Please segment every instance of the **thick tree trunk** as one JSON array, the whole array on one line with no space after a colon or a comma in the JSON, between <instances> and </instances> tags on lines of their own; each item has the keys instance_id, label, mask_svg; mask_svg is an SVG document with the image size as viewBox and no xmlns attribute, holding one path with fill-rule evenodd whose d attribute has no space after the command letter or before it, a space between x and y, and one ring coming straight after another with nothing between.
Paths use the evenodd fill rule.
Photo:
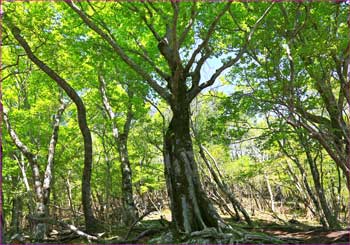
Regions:
<instances>
[{"instance_id":1,"label":"thick tree trunk","mask_svg":"<svg viewBox=\"0 0 350 245\"><path fill-rule=\"evenodd\" d=\"M182 102L172 105L173 116L165 136L165 174L167 183L168 193L170 199L172 214L172 220L177 231L182 231L188 233L204 229L208 227L219 227L221 219L207 197L201 186L198 170L194 157L193 147L190 134L190 110L188 102Z\"/></svg>"}]
</instances>

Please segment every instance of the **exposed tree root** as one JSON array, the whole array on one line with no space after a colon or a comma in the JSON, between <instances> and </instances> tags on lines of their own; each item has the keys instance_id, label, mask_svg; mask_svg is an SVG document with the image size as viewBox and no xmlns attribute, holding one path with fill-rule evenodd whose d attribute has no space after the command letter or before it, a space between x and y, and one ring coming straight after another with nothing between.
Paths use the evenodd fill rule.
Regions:
<instances>
[{"instance_id":1,"label":"exposed tree root","mask_svg":"<svg viewBox=\"0 0 350 245\"><path fill-rule=\"evenodd\" d=\"M161 232L165 230L166 229L157 229L153 228L155 229L148 229L144 231L143 231L138 235L134 238L133 239L113 240L109 240L108 243L117 244L129 244L138 243L139 240L147 236L153 235Z\"/></svg>"},{"instance_id":2,"label":"exposed tree root","mask_svg":"<svg viewBox=\"0 0 350 245\"><path fill-rule=\"evenodd\" d=\"M87 239L89 243L92 241L97 241L99 238L97 236L93 236L86 233L78 229L76 226L68 224L62 221L56 220L51 218L43 217L45 218L39 217L35 217L31 215L30 214L29 219L33 220L37 222L39 221L44 223L53 224L59 225L69 229L70 230L75 233L79 236Z\"/></svg>"},{"instance_id":3,"label":"exposed tree root","mask_svg":"<svg viewBox=\"0 0 350 245\"><path fill-rule=\"evenodd\" d=\"M152 209L146 212L142 215L136 220L133 223L130 227L124 238L124 240L127 240L128 239L131 232L137 223L141 221L144 218L151 213L158 210L154 209Z\"/></svg>"}]
</instances>

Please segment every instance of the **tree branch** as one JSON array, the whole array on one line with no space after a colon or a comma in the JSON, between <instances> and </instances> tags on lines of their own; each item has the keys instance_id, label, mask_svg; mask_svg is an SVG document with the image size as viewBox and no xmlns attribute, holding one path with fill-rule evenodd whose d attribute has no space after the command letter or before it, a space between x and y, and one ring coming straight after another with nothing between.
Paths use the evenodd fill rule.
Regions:
<instances>
[{"instance_id":1,"label":"tree branch","mask_svg":"<svg viewBox=\"0 0 350 245\"><path fill-rule=\"evenodd\" d=\"M197 5L195 1L192 3L191 12L191 16L189 21L184 30L181 34L179 40L179 47L181 47L181 46L189 32L194 23L196 17L198 13L196 10L196 5Z\"/></svg>"},{"instance_id":2,"label":"tree branch","mask_svg":"<svg viewBox=\"0 0 350 245\"><path fill-rule=\"evenodd\" d=\"M43 184L43 188L44 200L48 201L49 197L49 193L48 193L51 186L52 174L54 159L55 151L58 139L58 135L59 127L62 115L68 104L64 103L61 97L60 101L61 103L59 108L57 112L54 116L54 120L52 133L49 145L48 152L48 158L45 172Z\"/></svg>"},{"instance_id":3,"label":"tree branch","mask_svg":"<svg viewBox=\"0 0 350 245\"><path fill-rule=\"evenodd\" d=\"M239 61L239 60L242 56L246 50L247 46L248 46L255 31L259 25L267 15L275 4L275 2L273 2L264 12L254 25L252 29L248 35L245 42L243 46L239 51L235 58L232 59L227 62L220 67L215 72L211 77L211 78L204 83L198 86L192 87L188 94L187 100L192 101L194 97L204 89L210 86L215 82L216 78L218 78L224 70L230 67ZM225 13L229 6L226 6L223 11L222 15Z\"/></svg>"},{"instance_id":4,"label":"tree branch","mask_svg":"<svg viewBox=\"0 0 350 245\"><path fill-rule=\"evenodd\" d=\"M11 126L7 113L7 112L4 108L3 113L3 118L5 122L8 131L13 142L16 146L23 154L27 159L31 167L34 179L34 186L36 194L36 196L39 202L42 202L43 195L42 190L42 182L41 182L39 166L37 160L37 155L31 152L27 146L22 142L15 131Z\"/></svg>"},{"instance_id":5,"label":"tree branch","mask_svg":"<svg viewBox=\"0 0 350 245\"><path fill-rule=\"evenodd\" d=\"M66 1L66 4L75 12L76 12L87 26L94 31L103 39L107 42L120 57L123 61L133 69L146 80L149 85L162 97L167 101L170 102L171 97L169 92L164 88L157 83L150 75L131 59L117 43L115 40L108 35L94 23L90 20L88 16L82 11L71 1Z\"/></svg>"},{"instance_id":6,"label":"tree branch","mask_svg":"<svg viewBox=\"0 0 350 245\"><path fill-rule=\"evenodd\" d=\"M185 68L185 72L188 73L190 70L194 62L196 57L201 51L208 43L210 38L213 34L217 25L222 17L230 7L232 2L230 0L225 6L219 13L214 20L210 26L207 32L207 34L203 41L196 49L193 53Z\"/></svg>"},{"instance_id":7,"label":"tree branch","mask_svg":"<svg viewBox=\"0 0 350 245\"><path fill-rule=\"evenodd\" d=\"M149 56L148 53L141 43L140 43L134 35L131 34L135 42L142 52L137 51L132 49L128 50L129 51L136 54L142 58L149 63L152 67L162 78L168 82L170 81L170 75L162 71Z\"/></svg>"},{"instance_id":8,"label":"tree branch","mask_svg":"<svg viewBox=\"0 0 350 245\"><path fill-rule=\"evenodd\" d=\"M127 7L131 10L137 13L146 25L148 28L150 30L157 41L159 42L163 39L161 37L155 29L153 25L150 23L149 22L144 14L142 13L141 12L136 6L131 6L133 7Z\"/></svg>"}]
</instances>

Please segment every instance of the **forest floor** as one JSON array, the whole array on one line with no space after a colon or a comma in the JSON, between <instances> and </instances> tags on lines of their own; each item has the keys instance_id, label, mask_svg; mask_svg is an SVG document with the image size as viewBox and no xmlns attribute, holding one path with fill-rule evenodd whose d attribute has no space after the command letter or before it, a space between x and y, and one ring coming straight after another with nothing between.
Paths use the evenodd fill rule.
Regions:
<instances>
[{"instance_id":1,"label":"forest floor","mask_svg":"<svg viewBox=\"0 0 350 245\"><path fill-rule=\"evenodd\" d=\"M227 223L231 225L233 228L237 227L255 233L262 233L295 242L295 244L350 244L350 229L346 229L334 231L326 231L314 221L307 220L306 218L302 218L293 221L296 223L288 223L290 222L282 223L281 221L274 219L272 213L262 212L257 212L256 216L252 218L254 223L254 227L250 227L243 221L238 222L233 220L229 216L223 215L223 217ZM160 219L160 214L154 213L146 218L145 217L145 222L150 221L155 221ZM170 222L171 216L170 211L166 210L161 213L161 216ZM289 216L287 214L284 218ZM147 243L144 239L143 241Z\"/></svg>"},{"instance_id":2,"label":"forest floor","mask_svg":"<svg viewBox=\"0 0 350 245\"><path fill-rule=\"evenodd\" d=\"M350 244L350 230L346 229L334 231L325 231L317 223L303 219L294 220L292 223L287 221L283 222L279 219L274 218L270 213L264 212L262 213L256 212L256 215L252 217L253 222L253 226L249 226L243 221L236 222L230 217L223 215L225 222L231 226L235 232L245 231L248 236L257 236L257 239L245 241L235 242L235 244L253 243L262 244L272 243L295 244ZM170 210L165 210L160 213L156 212L151 213L130 230L130 227L105 227L106 232L97 243L113 244L120 243L154 244L157 243L194 243L190 240L182 240L177 242L173 240L168 228L168 222L171 219ZM52 237L47 243L59 243L82 244L88 242L83 238L69 231L61 231L57 235ZM202 242L193 242L196 243L207 243L204 238ZM267 242L269 238L271 238L270 242ZM276 241L280 238L280 242Z\"/></svg>"},{"instance_id":3,"label":"forest floor","mask_svg":"<svg viewBox=\"0 0 350 245\"><path fill-rule=\"evenodd\" d=\"M266 234L270 234L278 237L284 239L293 239L296 243L303 244L332 244L336 243L349 244L350 242L350 231L345 229L343 230L331 231L327 231L323 230L321 226L311 226L300 223L298 224L278 224L270 221L262 220L254 220L255 226L254 228L244 227L244 229L254 231L262 232Z\"/></svg>"},{"instance_id":4,"label":"forest floor","mask_svg":"<svg viewBox=\"0 0 350 245\"><path fill-rule=\"evenodd\" d=\"M282 220L274 219L272 214L265 212L261 213L257 213L253 218L254 225L250 227L243 221L238 222L227 216L223 216L224 220L235 230L245 230L251 234L274 237L286 242L282 243L295 244L350 244L350 231L345 229L334 231L326 231L315 222L300 218L297 222L295 219L293 223L287 222L280 222ZM169 210L165 210L160 213L155 212L149 215L134 228L129 237L136 237L147 229L153 229L158 227L160 231L153 234L147 235L138 240L137 243L170 243L167 239L169 231L162 226L166 221L170 221L171 215ZM117 234L121 237L125 237L126 230L121 229ZM244 243L256 243L254 242L241 242ZM264 244L268 242L260 242Z\"/></svg>"}]
</instances>

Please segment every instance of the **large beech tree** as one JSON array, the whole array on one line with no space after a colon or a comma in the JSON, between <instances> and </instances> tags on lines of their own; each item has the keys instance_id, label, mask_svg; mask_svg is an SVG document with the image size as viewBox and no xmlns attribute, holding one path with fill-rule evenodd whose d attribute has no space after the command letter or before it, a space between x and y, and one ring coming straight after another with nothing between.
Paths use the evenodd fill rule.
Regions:
<instances>
[{"instance_id":1,"label":"large beech tree","mask_svg":"<svg viewBox=\"0 0 350 245\"><path fill-rule=\"evenodd\" d=\"M80 1L68 0L55 2L8 1L4 3L1 56L3 100L8 112L4 114L4 196L5 242L12 243L28 232L32 241L57 241L66 236L66 227L90 242L113 243L138 242L147 236L148 241L195 243L236 243L240 241L281 242L269 236L251 235L242 229L237 232L226 230L220 214L228 214L239 221L241 212L249 225L267 211L278 221L303 218L318 222L325 228L339 229L348 221L349 153L350 19L348 9L349 1L323 3L313 2L252 3L228 1ZM136 225L155 209L162 216L159 224L165 229L148 229L132 240ZM168 208L172 214L172 237L167 232ZM51 227L60 234L49 233L46 240L45 234ZM96 225L101 229L107 233L94 233ZM58 90L63 100L61 107L58 102ZM125 225L131 227L125 235ZM69 234L67 239L76 238ZM71 100L71 106L64 107Z\"/></svg>"},{"instance_id":2,"label":"large beech tree","mask_svg":"<svg viewBox=\"0 0 350 245\"><path fill-rule=\"evenodd\" d=\"M82 3L79 7L73 1L66 1L67 5L78 14L82 21L112 47L114 53L139 74L169 105L173 115L165 136L165 152L164 156L165 172L172 213L172 219L176 229L188 233L210 227L220 227L221 219L208 199L201 186L190 133L190 103L203 90L211 86L222 73L226 69L236 64L243 55L255 31L274 4L262 5L255 12L255 17L249 28L240 30L239 19L235 15L244 8L244 4L221 3L211 4L213 12L207 15L205 5L196 2L190 3L173 2L161 5L150 2L140 3L117 3L117 12L98 11L90 4L86 8L94 13L93 17L87 14ZM134 21L142 22L135 27L128 26L130 34L134 39L135 45L125 45L122 37L115 34L121 31L117 27L109 24L107 19L101 18L102 14L119 14L121 20L126 18L125 12ZM207 78L202 78L202 68L206 61L225 50L230 56ZM230 45L221 45L220 50L215 47L214 35L219 41L226 40ZM228 24L237 27L237 31L233 36L231 32L224 29ZM146 48L142 39L147 36L149 43ZM222 37L218 34L219 30L224 33ZM142 63L146 62L147 68L143 67ZM157 61L159 57L163 57L161 61Z\"/></svg>"}]
</instances>

